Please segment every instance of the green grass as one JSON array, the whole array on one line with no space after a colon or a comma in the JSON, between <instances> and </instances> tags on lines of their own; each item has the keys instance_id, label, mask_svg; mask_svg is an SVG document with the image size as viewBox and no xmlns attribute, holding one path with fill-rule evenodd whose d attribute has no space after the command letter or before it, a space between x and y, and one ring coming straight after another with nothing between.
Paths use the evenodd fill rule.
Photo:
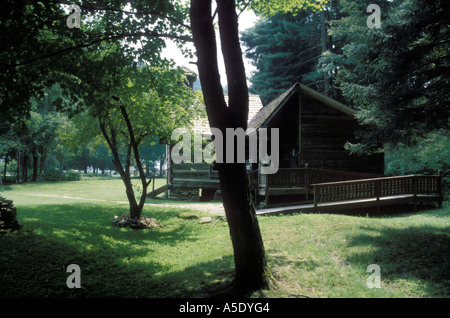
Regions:
<instances>
[{"instance_id":1,"label":"green grass","mask_svg":"<svg viewBox=\"0 0 450 318\"><path fill-rule=\"evenodd\" d=\"M69 182L41 183L6 186L0 190L6 197L13 200L18 210L18 219L23 229L13 234L0 236L0 297L202 297L206 291L233 278L233 255L227 223L223 221L201 225L197 219L177 218L178 213L189 212L206 217L206 212L188 210L182 205L170 207L146 206L142 215L156 218L164 227L154 230L135 230L113 227L111 223L113 216L126 213L127 205L116 201L127 201L121 180L85 180ZM265 216L259 218L273 283L270 289L255 292L256 297L450 297L450 207L446 205L441 209L425 211L413 214L374 218L326 214L301 214L286 216ZM69 264L78 264L81 269L81 289L69 289L66 285L67 274L66 269ZM379 264L381 272L381 288L368 289L366 281L371 273L365 271L370 264ZM61 195L107 201L86 201L57 197L33 196L29 194ZM167 204L166 199L149 200Z\"/></svg>"}]
</instances>

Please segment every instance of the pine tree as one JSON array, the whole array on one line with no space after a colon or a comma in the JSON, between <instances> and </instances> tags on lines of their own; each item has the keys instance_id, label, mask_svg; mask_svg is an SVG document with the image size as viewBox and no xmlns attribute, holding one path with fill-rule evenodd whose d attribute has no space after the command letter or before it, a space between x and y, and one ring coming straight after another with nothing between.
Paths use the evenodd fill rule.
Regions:
<instances>
[{"instance_id":1,"label":"pine tree","mask_svg":"<svg viewBox=\"0 0 450 318\"><path fill-rule=\"evenodd\" d=\"M302 82L320 91L322 83L322 74L316 72L314 68L321 54L320 31L320 19L319 15L310 11L305 11L298 15L286 14L279 14L259 22L253 27L243 32L241 39L247 48L246 57L251 59L257 70L250 80L251 84L250 92L260 95L262 102L266 104L297 82Z\"/></svg>"},{"instance_id":2,"label":"pine tree","mask_svg":"<svg viewBox=\"0 0 450 318\"><path fill-rule=\"evenodd\" d=\"M380 5L382 14L381 28L369 28L366 22L369 15L366 11L367 3L363 1L342 1L343 9L348 16L332 23L331 32L335 41L346 42L338 53L331 53L321 59L322 70L332 73L347 102L360 109L359 120L369 128L360 132L360 144L351 148L357 151L376 151L380 144L411 143L419 137L436 130L448 128L450 89L449 30L450 18L444 9L444 1L417 0L387 2Z\"/></svg>"}]
</instances>

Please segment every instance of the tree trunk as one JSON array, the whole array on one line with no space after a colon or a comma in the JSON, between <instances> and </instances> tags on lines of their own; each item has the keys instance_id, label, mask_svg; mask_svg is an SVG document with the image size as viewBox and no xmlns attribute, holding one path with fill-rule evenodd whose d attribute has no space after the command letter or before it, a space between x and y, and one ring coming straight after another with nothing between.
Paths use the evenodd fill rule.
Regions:
<instances>
[{"instance_id":1,"label":"tree trunk","mask_svg":"<svg viewBox=\"0 0 450 318\"><path fill-rule=\"evenodd\" d=\"M267 286L266 263L265 252L263 243L257 218L248 186L245 164L218 164L223 202L229 227L234 252L235 272L234 288L236 292L246 294L244 293L262 288Z\"/></svg>"},{"instance_id":2,"label":"tree trunk","mask_svg":"<svg viewBox=\"0 0 450 318\"><path fill-rule=\"evenodd\" d=\"M323 9L320 14L320 18L321 22L320 24L321 30L321 43L322 53L326 52L327 48L326 47L326 36L325 19L324 10L326 9ZM323 83L324 94L328 96L330 96L329 89L329 85L328 76L327 72L324 72L323 77L324 85Z\"/></svg>"},{"instance_id":3,"label":"tree trunk","mask_svg":"<svg viewBox=\"0 0 450 318\"><path fill-rule=\"evenodd\" d=\"M38 181L39 171L39 155L37 153L33 153L33 173L32 180L33 182L37 182Z\"/></svg>"},{"instance_id":4,"label":"tree trunk","mask_svg":"<svg viewBox=\"0 0 450 318\"><path fill-rule=\"evenodd\" d=\"M245 130L247 126L248 110L248 91L239 40L237 18L234 1L222 0L217 0L220 33L229 89L229 107L225 103L218 70L216 44L211 11L211 1L199 0L191 0L191 8L190 12L192 31L198 59L197 64L210 126L221 129L226 145L226 138L225 129L241 127ZM223 202L229 227L234 252L235 270L235 278L231 287L231 292L235 295L242 296L250 292L267 286L268 280L264 247L254 207L252 203L244 163L223 163L218 165Z\"/></svg>"},{"instance_id":5,"label":"tree trunk","mask_svg":"<svg viewBox=\"0 0 450 318\"><path fill-rule=\"evenodd\" d=\"M160 163L159 168L160 166L159 173L159 177L163 177L163 169L164 159L162 158L159 159L159 165Z\"/></svg>"},{"instance_id":6,"label":"tree trunk","mask_svg":"<svg viewBox=\"0 0 450 318\"><path fill-rule=\"evenodd\" d=\"M120 175L126 189L126 194L129 202L130 212L130 217L133 219L140 218L144 205L147 188L149 183L143 182L142 184L143 190L139 204L136 199L134 191L132 186L129 168L131 160L131 155L132 147L137 152L138 145L134 141L134 135L132 134L131 140L133 141L128 146L126 158L125 169L122 165L118 151L118 146L116 138L116 133L114 127L110 126L110 133L109 135L106 129L106 120L99 119L100 126L102 133L105 138L113 156L113 163L117 171ZM145 177L139 155L135 153L136 160L139 171L140 171L141 179L145 181ZM126 115L127 124L130 122ZM122 111L126 113L124 109Z\"/></svg>"},{"instance_id":7,"label":"tree trunk","mask_svg":"<svg viewBox=\"0 0 450 318\"><path fill-rule=\"evenodd\" d=\"M4 182L7 183L7 166L9 159L8 161L8 156L5 156L5 160L4 171Z\"/></svg>"},{"instance_id":8,"label":"tree trunk","mask_svg":"<svg viewBox=\"0 0 450 318\"><path fill-rule=\"evenodd\" d=\"M28 173L29 157L28 153L25 153L23 156L22 174L22 180L23 182L27 182L28 180Z\"/></svg>"},{"instance_id":9,"label":"tree trunk","mask_svg":"<svg viewBox=\"0 0 450 318\"><path fill-rule=\"evenodd\" d=\"M130 213L130 217L133 219L139 218L141 215L141 210L139 206L135 197L135 194L132 185L130 177L124 177L126 178L122 178L126 189L126 193L129 203Z\"/></svg>"}]
</instances>

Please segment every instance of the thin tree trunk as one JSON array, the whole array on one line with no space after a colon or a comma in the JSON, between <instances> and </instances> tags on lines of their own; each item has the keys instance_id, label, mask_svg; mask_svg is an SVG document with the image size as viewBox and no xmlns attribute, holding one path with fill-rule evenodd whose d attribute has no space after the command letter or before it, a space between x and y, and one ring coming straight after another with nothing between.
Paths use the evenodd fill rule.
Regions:
<instances>
[{"instance_id":1,"label":"thin tree trunk","mask_svg":"<svg viewBox=\"0 0 450 318\"><path fill-rule=\"evenodd\" d=\"M323 53L327 50L326 45L326 35L325 20L324 9L323 9L320 14L320 18L321 22L320 24L321 28L321 43L322 53ZM328 96L330 95L329 92L329 87L328 76L327 72L324 72L323 77L324 83L323 88L324 86L324 94Z\"/></svg>"},{"instance_id":2,"label":"thin tree trunk","mask_svg":"<svg viewBox=\"0 0 450 318\"><path fill-rule=\"evenodd\" d=\"M36 152L34 153L33 154L33 173L32 180L33 182L37 182L38 181L39 171L39 156Z\"/></svg>"},{"instance_id":3,"label":"thin tree trunk","mask_svg":"<svg viewBox=\"0 0 450 318\"><path fill-rule=\"evenodd\" d=\"M113 127L111 125L111 135L108 135L106 128L106 123L100 119L99 120L100 126L102 133L108 144L113 155L113 163L116 169L120 175L126 189L126 194L129 202L130 214L131 219L140 218L142 209L136 200L134 191L132 186L129 168L131 159L131 145L128 145L127 153L126 157L125 170L123 167L120 160L120 156L118 152L118 147L116 137L116 133Z\"/></svg>"},{"instance_id":4,"label":"thin tree trunk","mask_svg":"<svg viewBox=\"0 0 450 318\"><path fill-rule=\"evenodd\" d=\"M28 172L29 156L26 152L23 157L22 174L23 183L28 181Z\"/></svg>"},{"instance_id":5,"label":"thin tree trunk","mask_svg":"<svg viewBox=\"0 0 450 318\"><path fill-rule=\"evenodd\" d=\"M8 160L9 162L7 155L5 158L4 173L4 178L6 184L7 182L7 178L6 180L7 176L7 168Z\"/></svg>"},{"instance_id":6,"label":"thin tree trunk","mask_svg":"<svg viewBox=\"0 0 450 318\"><path fill-rule=\"evenodd\" d=\"M21 161L20 152L20 142L18 138L17 151L17 164L16 179L16 183L20 183L20 159Z\"/></svg>"},{"instance_id":7,"label":"thin tree trunk","mask_svg":"<svg viewBox=\"0 0 450 318\"><path fill-rule=\"evenodd\" d=\"M133 151L136 163L139 173L142 187L142 191L140 200L139 205L139 218L142 212L146 199L147 189L151 182L151 177L147 183L145 174L140 157L138 148L140 141L136 139L135 134L125 107L117 97L116 99L119 103L120 110L127 126L128 131L130 139L130 145Z\"/></svg>"}]
</instances>

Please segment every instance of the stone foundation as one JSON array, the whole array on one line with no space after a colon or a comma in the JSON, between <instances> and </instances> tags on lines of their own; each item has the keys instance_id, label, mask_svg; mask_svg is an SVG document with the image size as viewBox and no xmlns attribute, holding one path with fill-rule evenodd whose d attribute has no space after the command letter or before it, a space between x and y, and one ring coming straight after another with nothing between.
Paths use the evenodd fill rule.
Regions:
<instances>
[{"instance_id":1,"label":"stone foundation","mask_svg":"<svg viewBox=\"0 0 450 318\"><path fill-rule=\"evenodd\" d=\"M193 201L198 202L199 200L199 189L191 188L185 188L179 187L181 188L176 188L171 190L170 195L170 199L177 200L189 201Z\"/></svg>"}]
</instances>

